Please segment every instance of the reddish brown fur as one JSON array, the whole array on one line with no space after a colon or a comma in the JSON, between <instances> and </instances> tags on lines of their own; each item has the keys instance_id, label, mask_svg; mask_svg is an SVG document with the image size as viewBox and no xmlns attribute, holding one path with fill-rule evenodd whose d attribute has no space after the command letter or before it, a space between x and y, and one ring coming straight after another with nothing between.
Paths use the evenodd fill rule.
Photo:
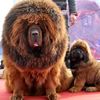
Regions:
<instances>
[{"instance_id":1,"label":"reddish brown fur","mask_svg":"<svg viewBox=\"0 0 100 100\"><path fill-rule=\"evenodd\" d=\"M95 58L93 56L91 52L91 50L88 43L84 40L78 39L80 40L75 41L72 46L71 49L73 49L77 47L81 47L81 49L85 50L87 52L88 58L89 60L86 62L83 61L82 63L82 61L78 64L74 66L78 67L75 69L74 68L74 73L76 76L75 75L74 86L68 91L74 92L78 92L82 90L85 86L86 83L88 86L90 85L90 87L87 87L86 90L87 91L92 92L96 91L100 91L100 62L97 62ZM93 86L92 88L91 86L92 84Z\"/></svg>"},{"instance_id":2,"label":"reddish brown fur","mask_svg":"<svg viewBox=\"0 0 100 100\"><path fill-rule=\"evenodd\" d=\"M56 92L59 92L64 91L69 88L70 85L73 78L71 71L66 67L64 61L65 55L67 48L66 44L67 44L68 39L65 25L65 21L61 13L61 11L56 5L56 4L51 1L45 0L37 0L39 1L33 0L27 0L24 2L22 2L16 5L11 10L7 16L4 25L3 37L2 41L3 51L3 58L5 66L5 73L6 83L8 90L13 92L13 94L11 98L11 100L22 100L24 95L31 95L29 94L36 95L41 95L45 94L47 95L49 100L57 100L57 96ZM29 27L34 24L37 25L42 29L43 37L43 47L41 47L42 52L42 56L38 57L35 57L31 47L29 45L27 36Z\"/></svg>"}]
</instances>

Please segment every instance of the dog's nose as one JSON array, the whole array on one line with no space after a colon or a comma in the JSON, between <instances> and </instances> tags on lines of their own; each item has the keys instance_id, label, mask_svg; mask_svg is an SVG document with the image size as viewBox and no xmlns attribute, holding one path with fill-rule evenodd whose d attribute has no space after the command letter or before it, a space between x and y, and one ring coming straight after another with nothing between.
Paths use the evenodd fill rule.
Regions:
<instances>
[{"instance_id":1,"label":"dog's nose","mask_svg":"<svg viewBox=\"0 0 100 100\"><path fill-rule=\"evenodd\" d=\"M32 31L31 35L33 36L31 37L37 37L39 33L37 30L33 30L35 31Z\"/></svg>"},{"instance_id":2,"label":"dog's nose","mask_svg":"<svg viewBox=\"0 0 100 100\"><path fill-rule=\"evenodd\" d=\"M80 56L81 52L79 50L76 52L78 56L79 54Z\"/></svg>"},{"instance_id":3,"label":"dog's nose","mask_svg":"<svg viewBox=\"0 0 100 100\"><path fill-rule=\"evenodd\" d=\"M73 58L78 59L82 57L81 51L79 50L73 50L72 55L71 53L72 57Z\"/></svg>"}]
</instances>

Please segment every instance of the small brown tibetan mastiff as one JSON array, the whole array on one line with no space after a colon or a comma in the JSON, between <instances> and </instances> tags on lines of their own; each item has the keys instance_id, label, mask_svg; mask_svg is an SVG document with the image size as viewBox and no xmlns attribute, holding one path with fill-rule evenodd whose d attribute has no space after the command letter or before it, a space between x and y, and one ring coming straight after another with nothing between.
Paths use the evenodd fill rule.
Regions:
<instances>
[{"instance_id":1,"label":"small brown tibetan mastiff","mask_svg":"<svg viewBox=\"0 0 100 100\"><path fill-rule=\"evenodd\" d=\"M100 63L96 61L96 60L93 56L91 52L90 48L88 44L85 40L78 39L78 40L73 43L69 53L70 67L72 70L75 77L74 83L72 84L74 84L72 88L69 89L69 91L74 92L78 92L82 90L83 88L87 90L85 91L91 91L89 92L96 91L100 91ZM85 87L86 86L88 87Z\"/></svg>"},{"instance_id":2,"label":"small brown tibetan mastiff","mask_svg":"<svg viewBox=\"0 0 100 100\"><path fill-rule=\"evenodd\" d=\"M59 92L64 91L69 88L70 85L73 78L71 71L66 67L64 60L67 48L68 40L67 34L64 17L63 16L61 11L57 5L51 0L25 0L21 2L20 2L13 7L10 11L6 17L4 24L3 33L2 43L3 51L3 58L5 66L5 74L6 84L9 91L13 92L13 94L11 98L11 100L22 100L24 99L24 95L45 95L47 96L49 100L57 100L57 96L56 92Z\"/></svg>"}]
</instances>

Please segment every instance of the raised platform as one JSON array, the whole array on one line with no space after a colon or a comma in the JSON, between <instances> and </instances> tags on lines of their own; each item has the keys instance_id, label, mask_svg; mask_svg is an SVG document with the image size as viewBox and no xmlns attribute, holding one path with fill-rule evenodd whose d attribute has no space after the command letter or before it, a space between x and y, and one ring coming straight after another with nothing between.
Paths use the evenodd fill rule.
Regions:
<instances>
[{"instance_id":1,"label":"raised platform","mask_svg":"<svg viewBox=\"0 0 100 100\"><path fill-rule=\"evenodd\" d=\"M59 95L59 100L100 100L100 92L95 92L89 93L85 92L75 93L64 92L57 95ZM9 100L9 98L11 95L11 93L8 93L7 89L6 91L5 83L3 79L0 79L0 100ZM25 100L47 100L45 96L37 96L39 97L33 96L32 96L25 97Z\"/></svg>"}]
</instances>

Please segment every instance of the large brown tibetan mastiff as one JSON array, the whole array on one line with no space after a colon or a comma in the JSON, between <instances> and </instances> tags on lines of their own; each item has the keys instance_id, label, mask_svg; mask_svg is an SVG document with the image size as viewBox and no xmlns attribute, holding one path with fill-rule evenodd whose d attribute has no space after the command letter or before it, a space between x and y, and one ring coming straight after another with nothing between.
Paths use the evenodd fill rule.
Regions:
<instances>
[{"instance_id":1,"label":"large brown tibetan mastiff","mask_svg":"<svg viewBox=\"0 0 100 100\"><path fill-rule=\"evenodd\" d=\"M64 91L69 88L71 82L73 78L71 72L65 65L64 61L65 55L67 48L68 40L67 33L65 25L65 21L60 9L58 7L52 0L25 0L15 5L10 11L6 17L4 25L2 42L3 50L3 58L5 66L6 85L9 91L13 92L13 94L11 98L11 100L23 100L24 95L43 95L45 94L48 98L50 100L57 100L57 96L56 92L59 92Z\"/></svg>"},{"instance_id":2,"label":"large brown tibetan mastiff","mask_svg":"<svg viewBox=\"0 0 100 100\"><path fill-rule=\"evenodd\" d=\"M70 62L70 67L73 71L74 77L75 75L74 86L68 91L74 92L78 92L82 90L83 88L85 89L87 90L85 91L91 91L89 92L96 91L100 91L100 63L96 61L96 60L93 56L90 49L89 44L84 40L79 39L75 41L72 45L72 46L70 50L69 56ZM87 87L84 88L84 86L89 86Z\"/></svg>"}]
</instances>

